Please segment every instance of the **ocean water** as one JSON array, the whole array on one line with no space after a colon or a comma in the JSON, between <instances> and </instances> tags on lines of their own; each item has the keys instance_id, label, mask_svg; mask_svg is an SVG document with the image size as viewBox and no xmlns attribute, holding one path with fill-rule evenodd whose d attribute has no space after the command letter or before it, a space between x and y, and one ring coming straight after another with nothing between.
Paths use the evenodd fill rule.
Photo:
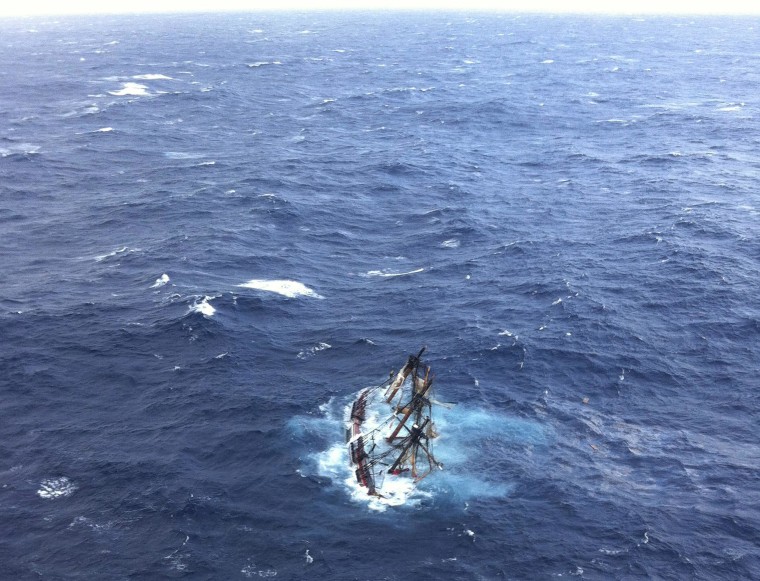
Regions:
<instances>
[{"instance_id":1,"label":"ocean water","mask_svg":"<svg viewBox=\"0 0 760 581\"><path fill-rule=\"evenodd\" d=\"M760 400L760 213L760 20L744 18L597 18L468 14L294 13L9 19L0 21L0 574L2 579L475 579L748 579L760 577ZM459 404L440 413L436 455L446 464L400 506L378 506L352 486L342 441L344 408L361 388L379 382L425 344L439 399Z\"/></svg>"}]
</instances>

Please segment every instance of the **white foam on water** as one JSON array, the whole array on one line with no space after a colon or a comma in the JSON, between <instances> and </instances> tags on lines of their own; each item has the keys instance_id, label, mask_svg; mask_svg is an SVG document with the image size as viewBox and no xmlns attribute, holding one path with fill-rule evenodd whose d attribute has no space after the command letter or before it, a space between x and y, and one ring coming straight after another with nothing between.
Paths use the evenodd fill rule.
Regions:
<instances>
[{"instance_id":1,"label":"white foam on water","mask_svg":"<svg viewBox=\"0 0 760 581\"><path fill-rule=\"evenodd\" d=\"M139 75L135 75L131 78L138 80L174 80L173 78L162 74L141 74Z\"/></svg>"},{"instance_id":2,"label":"white foam on water","mask_svg":"<svg viewBox=\"0 0 760 581\"><path fill-rule=\"evenodd\" d=\"M401 272L392 272L387 269L381 270L372 270L367 272L364 276L371 277L397 277L410 275L422 272L426 269L423 268L419 268L411 271Z\"/></svg>"},{"instance_id":3,"label":"white foam on water","mask_svg":"<svg viewBox=\"0 0 760 581\"><path fill-rule=\"evenodd\" d=\"M270 65L282 65L282 61L256 61L258 62L249 63L246 65L250 68L257 68Z\"/></svg>"},{"instance_id":4,"label":"white foam on water","mask_svg":"<svg viewBox=\"0 0 760 581\"><path fill-rule=\"evenodd\" d=\"M295 298L301 296L321 299L325 298L312 289L297 281L285 279L275 279L271 280L263 279L252 279L247 282L236 286L240 287L276 293L289 298Z\"/></svg>"},{"instance_id":5,"label":"white foam on water","mask_svg":"<svg viewBox=\"0 0 760 581\"><path fill-rule=\"evenodd\" d=\"M318 474L342 485L344 489L352 500L359 504L364 504L371 510L378 512L385 512L388 507L417 503L431 494L422 491L415 486L411 478L401 476L387 475L378 479L378 485L382 480L382 491L383 497L369 495L366 488L360 485L357 481L349 461L347 444L340 441L316 456ZM340 432L336 429L339 437Z\"/></svg>"},{"instance_id":6,"label":"white foam on water","mask_svg":"<svg viewBox=\"0 0 760 581\"><path fill-rule=\"evenodd\" d=\"M41 480L40 487L37 491L38 496L44 499L53 499L67 497L74 493L77 488L78 487L66 477L60 477L56 478Z\"/></svg>"},{"instance_id":7,"label":"white foam on water","mask_svg":"<svg viewBox=\"0 0 760 581\"><path fill-rule=\"evenodd\" d=\"M171 159L183 160L188 159L190 160L195 159L200 159L206 156L202 153L184 152L180 152L168 151L163 153L165 157Z\"/></svg>"},{"instance_id":8,"label":"white foam on water","mask_svg":"<svg viewBox=\"0 0 760 581\"><path fill-rule=\"evenodd\" d=\"M34 154L38 153L40 149L39 145L30 144L26 143L22 143L17 145L13 145L9 147L0 147L0 157L6 157L19 154L24 155Z\"/></svg>"},{"instance_id":9,"label":"white foam on water","mask_svg":"<svg viewBox=\"0 0 760 581\"><path fill-rule=\"evenodd\" d=\"M207 301L217 298L212 296L206 296L200 301L196 301L190 308L191 312L196 312L208 317L215 315L216 309Z\"/></svg>"},{"instance_id":10,"label":"white foam on water","mask_svg":"<svg viewBox=\"0 0 760 581\"><path fill-rule=\"evenodd\" d=\"M460 245L460 241L457 239L449 239L447 240L446 240L441 243L441 247L446 248L458 248Z\"/></svg>"},{"instance_id":11,"label":"white foam on water","mask_svg":"<svg viewBox=\"0 0 760 581\"><path fill-rule=\"evenodd\" d=\"M628 552L628 550L626 549L612 549L600 548L598 551L603 554L608 555L613 555L611 556L617 555Z\"/></svg>"},{"instance_id":12,"label":"white foam on water","mask_svg":"<svg viewBox=\"0 0 760 581\"><path fill-rule=\"evenodd\" d=\"M166 274L164 273L158 278L150 288L159 288L165 285L170 281L170 277Z\"/></svg>"},{"instance_id":13,"label":"white foam on water","mask_svg":"<svg viewBox=\"0 0 760 581\"><path fill-rule=\"evenodd\" d=\"M109 91L109 94L116 96L149 96L148 87L145 85L138 83L131 82L122 83L122 89L115 91Z\"/></svg>"},{"instance_id":14,"label":"white foam on water","mask_svg":"<svg viewBox=\"0 0 760 581\"><path fill-rule=\"evenodd\" d=\"M105 127L97 130L97 132L101 132L103 133L115 131L114 130L112 127Z\"/></svg>"},{"instance_id":15,"label":"white foam on water","mask_svg":"<svg viewBox=\"0 0 760 581\"><path fill-rule=\"evenodd\" d=\"M76 516L67 527L69 529L74 529L82 527L86 527L96 532L103 532L112 529L114 525L114 521L109 521L103 524L98 523L87 517L83 516Z\"/></svg>"},{"instance_id":16,"label":"white foam on water","mask_svg":"<svg viewBox=\"0 0 760 581\"><path fill-rule=\"evenodd\" d=\"M430 492L424 491L416 486L411 478L404 475L378 474L376 478L378 487L384 496L380 497L368 494L367 489L357 482L354 471L349 459L347 443L343 439L346 418L350 415L353 400L340 408L331 402L320 408L326 415L316 420L312 419L312 428L330 436L335 435L334 442L323 451L312 454L312 459L316 465L317 473L340 485L350 498L357 504L363 504L372 511L383 512L392 506L414 505L431 496ZM387 422L390 415L381 417L376 406L368 405L363 427L366 433Z\"/></svg>"},{"instance_id":17,"label":"white foam on water","mask_svg":"<svg viewBox=\"0 0 760 581\"><path fill-rule=\"evenodd\" d=\"M312 356L316 354L317 352L329 349L333 346L325 342L321 342L316 345L308 349L300 351L297 356L300 359L304 359Z\"/></svg>"},{"instance_id":18,"label":"white foam on water","mask_svg":"<svg viewBox=\"0 0 760 581\"><path fill-rule=\"evenodd\" d=\"M247 578L259 577L262 578L268 578L277 576L277 571L272 569L259 569L253 564L248 564L241 569L241 573Z\"/></svg>"},{"instance_id":19,"label":"white foam on water","mask_svg":"<svg viewBox=\"0 0 760 581\"><path fill-rule=\"evenodd\" d=\"M168 555L163 558L169 561L171 565L172 569L177 571L182 572L187 571L188 565L182 560L189 555L186 553L180 553L180 550L186 545L190 538L187 534L186 538L180 547Z\"/></svg>"},{"instance_id":20,"label":"white foam on water","mask_svg":"<svg viewBox=\"0 0 760 581\"><path fill-rule=\"evenodd\" d=\"M294 431L300 430L305 439L326 438L328 442L326 449L309 453L307 465L301 468L299 474L308 473L310 468L339 486L355 503L364 505L370 510L380 512L402 505L415 506L427 500L435 498L466 502L474 498L504 498L509 496L516 486L512 483L486 478L488 473L473 466L475 459L480 457L485 443L498 449L506 449L513 445L540 447L546 443L545 429L539 422L504 415L497 412L460 405L451 409L435 406L434 419L439 437L431 441L432 450L437 460L443 464L443 469L434 471L418 486L406 475L377 474L377 484L384 498L367 495L367 489L357 482L344 438L346 422L353 401L351 397L351 402L343 405L332 400L320 407L321 416L294 418L290 425ZM368 403L364 427L366 433L388 421L390 416L380 416L377 407Z\"/></svg>"},{"instance_id":21,"label":"white foam on water","mask_svg":"<svg viewBox=\"0 0 760 581\"><path fill-rule=\"evenodd\" d=\"M139 252L141 249L132 249L127 246L124 246L120 248L106 254L100 255L95 257L96 262L101 262L113 257L128 253Z\"/></svg>"}]
</instances>

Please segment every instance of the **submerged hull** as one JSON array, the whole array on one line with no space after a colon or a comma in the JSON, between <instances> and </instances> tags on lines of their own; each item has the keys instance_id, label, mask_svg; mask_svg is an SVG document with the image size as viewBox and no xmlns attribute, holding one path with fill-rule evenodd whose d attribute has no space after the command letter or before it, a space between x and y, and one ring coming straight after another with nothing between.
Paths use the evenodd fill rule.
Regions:
<instances>
[{"instance_id":1,"label":"submerged hull","mask_svg":"<svg viewBox=\"0 0 760 581\"><path fill-rule=\"evenodd\" d=\"M352 405L347 423L347 439L348 455L357 483L371 495L387 498L414 486L433 471L443 467L432 455L432 441L436 436L432 419L431 391L433 379L429 368L421 363L422 349L418 355L410 355L406 365L397 373L391 373L387 382L361 390Z\"/></svg>"}]
</instances>

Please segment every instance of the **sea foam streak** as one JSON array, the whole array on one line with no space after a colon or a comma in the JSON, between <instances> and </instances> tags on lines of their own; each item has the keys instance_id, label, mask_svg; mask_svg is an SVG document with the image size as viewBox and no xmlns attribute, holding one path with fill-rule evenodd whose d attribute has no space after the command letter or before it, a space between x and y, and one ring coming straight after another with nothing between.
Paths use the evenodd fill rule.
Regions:
<instances>
[{"instance_id":1,"label":"sea foam streak","mask_svg":"<svg viewBox=\"0 0 760 581\"><path fill-rule=\"evenodd\" d=\"M419 273L424 271L424 268L419 268L414 270L405 272L390 272L386 270L372 270L367 272L365 276L370 277L387 277L385 278L405 276Z\"/></svg>"},{"instance_id":2,"label":"sea foam streak","mask_svg":"<svg viewBox=\"0 0 760 581\"><path fill-rule=\"evenodd\" d=\"M139 80L173 80L172 77L167 76L162 74L142 74L138 75L134 75L132 78Z\"/></svg>"},{"instance_id":3,"label":"sea foam streak","mask_svg":"<svg viewBox=\"0 0 760 581\"><path fill-rule=\"evenodd\" d=\"M245 283L238 285L240 287L276 293L291 298L295 298L299 296L303 296L321 299L325 298L313 290L302 283L297 281L282 279L269 280L261 279L252 279Z\"/></svg>"}]
</instances>

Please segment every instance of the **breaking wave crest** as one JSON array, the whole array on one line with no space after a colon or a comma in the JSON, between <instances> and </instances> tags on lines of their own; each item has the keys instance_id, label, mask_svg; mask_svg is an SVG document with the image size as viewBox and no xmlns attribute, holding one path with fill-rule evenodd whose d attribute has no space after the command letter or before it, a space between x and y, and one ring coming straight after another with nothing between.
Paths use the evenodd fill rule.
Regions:
<instances>
[{"instance_id":1,"label":"breaking wave crest","mask_svg":"<svg viewBox=\"0 0 760 581\"><path fill-rule=\"evenodd\" d=\"M276 293L289 298L294 298L302 296L320 299L324 298L313 290L302 283L297 281L277 279L276 280L256 279L252 279L245 283L238 285L239 287Z\"/></svg>"}]
</instances>

